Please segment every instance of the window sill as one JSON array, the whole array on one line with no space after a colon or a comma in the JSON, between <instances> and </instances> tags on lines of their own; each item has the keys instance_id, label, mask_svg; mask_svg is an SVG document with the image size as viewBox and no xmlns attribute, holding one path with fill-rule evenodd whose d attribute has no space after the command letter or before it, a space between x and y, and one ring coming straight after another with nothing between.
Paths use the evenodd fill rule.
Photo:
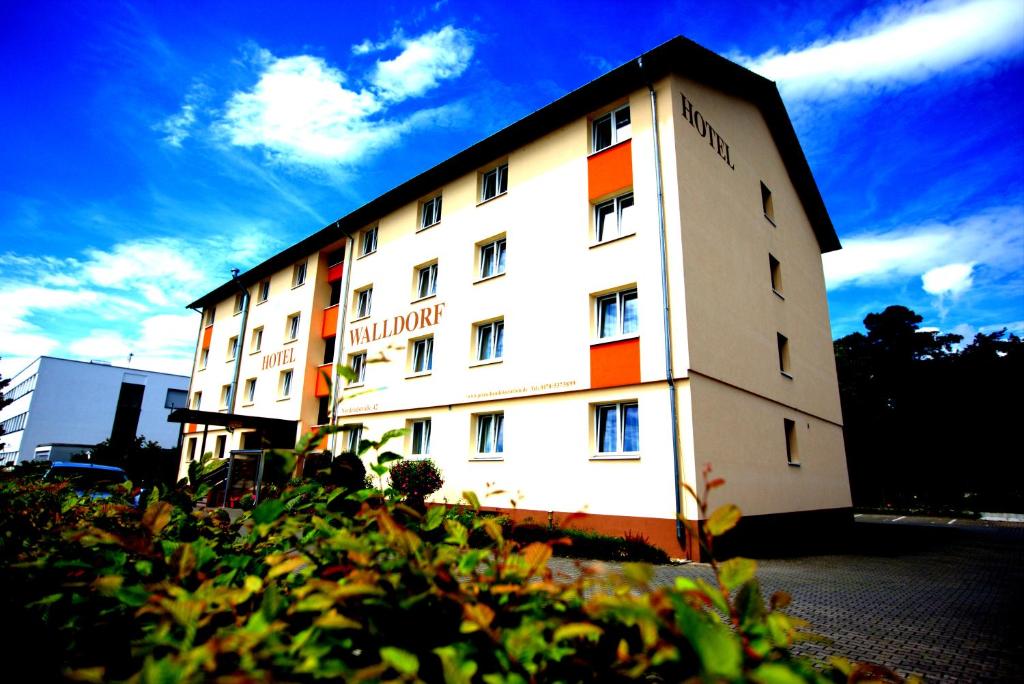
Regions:
<instances>
[{"instance_id":1,"label":"window sill","mask_svg":"<svg viewBox=\"0 0 1024 684\"><path fill-rule=\"evenodd\" d=\"M287 397L279 397L275 400L278 402L281 402L290 400L292 398L289 396L285 396Z\"/></svg>"},{"instance_id":2,"label":"window sill","mask_svg":"<svg viewBox=\"0 0 1024 684\"><path fill-rule=\"evenodd\" d=\"M614 237L599 241L592 242L589 246L589 250L590 249L618 241L635 236L636 232L625 233L627 234L618 235Z\"/></svg>"},{"instance_id":3,"label":"window sill","mask_svg":"<svg viewBox=\"0 0 1024 684\"><path fill-rule=\"evenodd\" d=\"M618 141L615 143L598 150L593 151L588 155L588 159L589 158L607 151L613 149L626 143L631 141L631 137Z\"/></svg>"},{"instance_id":4,"label":"window sill","mask_svg":"<svg viewBox=\"0 0 1024 684\"><path fill-rule=\"evenodd\" d=\"M505 270L500 273L495 274L488 276L479 278L473 281L474 285L493 280L505 276Z\"/></svg>"},{"instance_id":5,"label":"window sill","mask_svg":"<svg viewBox=\"0 0 1024 684\"><path fill-rule=\"evenodd\" d=\"M777 227L777 225L774 219L768 215L764 213L764 217L773 227Z\"/></svg>"},{"instance_id":6,"label":"window sill","mask_svg":"<svg viewBox=\"0 0 1024 684\"><path fill-rule=\"evenodd\" d=\"M234 311L232 315L233 315L233 317L239 316L242 312L241 310L237 310L239 311Z\"/></svg>"},{"instance_id":7,"label":"window sill","mask_svg":"<svg viewBox=\"0 0 1024 684\"><path fill-rule=\"evenodd\" d=\"M232 363L237 359L233 358L228 358L230 359L226 359L225 363Z\"/></svg>"},{"instance_id":8,"label":"window sill","mask_svg":"<svg viewBox=\"0 0 1024 684\"><path fill-rule=\"evenodd\" d=\"M362 381L357 383L346 384L342 390L345 391L352 389L357 389L365 387L365 382Z\"/></svg>"},{"instance_id":9,"label":"window sill","mask_svg":"<svg viewBox=\"0 0 1024 684\"><path fill-rule=\"evenodd\" d=\"M241 406L244 408L250 407L254 406L254 402L250 401L250 402L243 403Z\"/></svg>"},{"instance_id":10,"label":"window sill","mask_svg":"<svg viewBox=\"0 0 1024 684\"><path fill-rule=\"evenodd\" d=\"M206 369L205 365L204 367L197 368L197 372L205 371Z\"/></svg>"},{"instance_id":11,"label":"window sill","mask_svg":"<svg viewBox=\"0 0 1024 684\"><path fill-rule=\"evenodd\" d=\"M473 454L469 459L470 462L500 462L504 461L504 455L498 455L492 456L484 454Z\"/></svg>"},{"instance_id":12,"label":"window sill","mask_svg":"<svg viewBox=\"0 0 1024 684\"><path fill-rule=\"evenodd\" d=\"M286 345L292 344L298 341L298 338L293 338L291 339L285 340L283 344Z\"/></svg>"},{"instance_id":13,"label":"window sill","mask_svg":"<svg viewBox=\"0 0 1024 684\"><path fill-rule=\"evenodd\" d=\"M439 225L440 221L424 226L419 226L416 231L416 233L420 233L425 231L435 226Z\"/></svg>"},{"instance_id":14,"label":"window sill","mask_svg":"<svg viewBox=\"0 0 1024 684\"><path fill-rule=\"evenodd\" d=\"M640 452L622 452L620 453L601 453L593 455L588 459L591 461L621 461L640 460Z\"/></svg>"},{"instance_id":15,"label":"window sill","mask_svg":"<svg viewBox=\"0 0 1024 684\"><path fill-rule=\"evenodd\" d=\"M260 300L256 302L257 307L258 306L267 302L269 300L265 299L264 300Z\"/></svg>"},{"instance_id":16,"label":"window sill","mask_svg":"<svg viewBox=\"0 0 1024 684\"><path fill-rule=\"evenodd\" d=\"M794 376L790 373L786 371L779 371L782 376L792 380L794 379Z\"/></svg>"},{"instance_id":17,"label":"window sill","mask_svg":"<svg viewBox=\"0 0 1024 684\"><path fill-rule=\"evenodd\" d=\"M783 294L778 290L774 288L772 288L772 292L781 300L785 300L785 298Z\"/></svg>"},{"instance_id":18,"label":"window sill","mask_svg":"<svg viewBox=\"0 0 1024 684\"><path fill-rule=\"evenodd\" d=\"M482 199L478 202L476 206L478 207L493 201L506 195L507 195L507 189L506 191L495 195L491 197L486 199Z\"/></svg>"},{"instance_id":19,"label":"window sill","mask_svg":"<svg viewBox=\"0 0 1024 684\"><path fill-rule=\"evenodd\" d=\"M376 253L377 251L375 248L374 250L367 252L359 254L356 258L356 260L359 260L372 255Z\"/></svg>"},{"instance_id":20,"label":"window sill","mask_svg":"<svg viewBox=\"0 0 1024 684\"><path fill-rule=\"evenodd\" d=\"M468 367L472 368L484 366L489 366L499 364L503 362L503 357L499 357L497 358L481 360L476 360L470 363Z\"/></svg>"},{"instance_id":21,"label":"window sill","mask_svg":"<svg viewBox=\"0 0 1024 684\"><path fill-rule=\"evenodd\" d=\"M354 323L362 321L370 318L370 314L366 314L368 315L358 316L356 317L351 320L350 323Z\"/></svg>"},{"instance_id":22,"label":"window sill","mask_svg":"<svg viewBox=\"0 0 1024 684\"><path fill-rule=\"evenodd\" d=\"M432 370L426 371L410 374L405 376L406 380L425 377L432 375Z\"/></svg>"},{"instance_id":23,"label":"window sill","mask_svg":"<svg viewBox=\"0 0 1024 684\"><path fill-rule=\"evenodd\" d=\"M801 463L797 462L788 462L788 464L787 465L791 467L801 467Z\"/></svg>"},{"instance_id":24,"label":"window sill","mask_svg":"<svg viewBox=\"0 0 1024 684\"><path fill-rule=\"evenodd\" d=\"M639 333L631 333L629 334L612 336L594 339L591 340L591 346L594 346L616 342L635 339L639 339L640 335Z\"/></svg>"},{"instance_id":25,"label":"window sill","mask_svg":"<svg viewBox=\"0 0 1024 684\"><path fill-rule=\"evenodd\" d=\"M291 287L292 290L294 290L298 288L303 286L305 283L305 281L302 282L297 284L293 284Z\"/></svg>"},{"instance_id":26,"label":"window sill","mask_svg":"<svg viewBox=\"0 0 1024 684\"><path fill-rule=\"evenodd\" d=\"M253 356L259 354L261 351L261 349L257 348L258 349L251 350L249 353L250 356Z\"/></svg>"},{"instance_id":27,"label":"window sill","mask_svg":"<svg viewBox=\"0 0 1024 684\"><path fill-rule=\"evenodd\" d=\"M411 300L410 304L415 304L426 300L431 299L436 297L436 292Z\"/></svg>"}]
</instances>

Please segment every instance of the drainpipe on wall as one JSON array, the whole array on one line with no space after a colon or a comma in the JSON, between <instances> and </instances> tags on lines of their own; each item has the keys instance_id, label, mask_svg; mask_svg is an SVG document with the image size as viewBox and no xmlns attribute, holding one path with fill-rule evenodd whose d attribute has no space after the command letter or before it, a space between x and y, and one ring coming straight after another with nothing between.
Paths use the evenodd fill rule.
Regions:
<instances>
[{"instance_id":1,"label":"drainpipe on wall","mask_svg":"<svg viewBox=\"0 0 1024 684\"><path fill-rule=\"evenodd\" d=\"M240 372L240 365L242 357L249 307L249 292L247 288L243 286L238 277L239 269L231 269L232 279L239 289L242 295L242 311L238 341L236 346L232 380L229 391L228 413L234 413L237 394L237 388Z\"/></svg>"},{"instance_id":2,"label":"drainpipe on wall","mask_svg":"<svg viewBox=\"0 0 1024 684\"><path fill-rule=\"evenodd\" d=\"M670 322L670 302L667 272L668 267L662 172L660 158L660 140L657 116L657 98L652 83L648 80L647 85L650 98L652 133L657 200L660 252L661 259L660 270L663 306L664 350L665 373L668 386L671 418L673 471L674 475L675 527L677 540L683 550L688 548L685 533L685 529L680 518L682 514L680 461L681 453L679 434L679 421L672 355L672 340ZM638 65L643 75L643 62L642 57L638 59Z\"/></svg>"},{"instance_id":3,"label":"drainpipe on wall","mask_svg":"<svg viewBox=\"0 0 1024 684\"><path fill-rule=\"evenodd\" d=\"M344 229L341 229L346 238L342 293L339 302L339 312L336 328L335 346L332 370L331 395L329 417L329 425L335 425L337 416L336 412L341 390L341 380L336 370L343 358L344 340L343 333L346 322L348 306L349 289L351 281L351 268L354 262L354 253L355 241L350 233ZM337 453L337 444L338 432L330 434L329 445L332 456Z\"/></svg>"}]
</instances>

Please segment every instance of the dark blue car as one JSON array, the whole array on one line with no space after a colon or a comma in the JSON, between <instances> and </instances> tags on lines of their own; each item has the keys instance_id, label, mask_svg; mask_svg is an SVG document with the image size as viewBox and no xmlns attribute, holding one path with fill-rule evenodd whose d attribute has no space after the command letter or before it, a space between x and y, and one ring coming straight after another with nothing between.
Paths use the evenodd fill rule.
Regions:
<instances>
[{"instance_id":1,"label":"dark blue car","mask_svg":"<svg viewBox=\"0 0 1024 684\"><path fill-rule=\"evenodd\" d=\"M124 469L114 466L87 463L54 461L43 477L43 481L69 481L78 496L88 496L95 499L106 499L113 495L112 489L117 486L122 486L129 481ZM131 495L134 504L138 506L139 496L136 492Z\"/></svg>"}]
</instances>

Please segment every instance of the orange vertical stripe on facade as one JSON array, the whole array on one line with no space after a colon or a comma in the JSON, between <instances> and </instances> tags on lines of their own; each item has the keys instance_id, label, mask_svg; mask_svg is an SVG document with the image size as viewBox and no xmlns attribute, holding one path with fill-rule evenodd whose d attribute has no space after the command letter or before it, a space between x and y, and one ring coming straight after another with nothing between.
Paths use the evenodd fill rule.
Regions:
<instances>
[{"instance_id":1,"label":"orange vertical stripe on facade","mask_svg":"<svg viewBox=\"0 0 1024 684\"><path fill-rule=\"evenodd\" d=\"M327 378L331 378L332 374L332 364L325 364L318 367L315 389L315 396L319 398L329 396L330 394L330 384Z\"/></svg>"},{"instance_id":2,"label":"orange vertical stripe on facade","mask_svg":"<svg viewBox=\"0 0 1024 684\"><path fill-rule=\"evenodd\" d=\"M342 279L343 273L344 263L342 262L329 267L327 273L327 282L332 283Z\"/></svg>"},{"instance_id":3,"label":"orange vertical stripe on facade","mask_svg":"<svg viewBox=\"0 0 1024 684\"><path fill-rule=\"evenodd\" d=\"M324 309L321 332L321 337L326 338L335 336L336 332L338 317L338 305L334 305Z\"/></svg>"},{"instance_id":4,"label":"orange vertical stripe on facade","mask_svg":"<svg viewBox=\"0 0 1024 684\"><path fill-rule=\"evenodd\" d=\"M640 382L640 355L639 338L634 338L590 346L591 388L600 388L636 384Z\"/></svg>"},{"instance_id":5,"label":"orange vertical stripe on facade","mask_svg":"<svg viewBox=\"0 0 1024 684\"><path fill-rule=\"evenodd\" d=\"M591 200L611 194L631 187L633 183L631 148L631 140L627 140L590 156L588 160L588 195Z\"/></svg>"},{"instance_id":6,"label":"orange vertical stripe on facade","mask_svg":"<svg viewBox=\"0 0 1024 684\"><path fill-rule=\"evenodd\" d=\"M203 337L202 348L206 349L210 348L211 340L212 336L213 326L209 325L204 329Z\"/></svg>"}]
</instances>

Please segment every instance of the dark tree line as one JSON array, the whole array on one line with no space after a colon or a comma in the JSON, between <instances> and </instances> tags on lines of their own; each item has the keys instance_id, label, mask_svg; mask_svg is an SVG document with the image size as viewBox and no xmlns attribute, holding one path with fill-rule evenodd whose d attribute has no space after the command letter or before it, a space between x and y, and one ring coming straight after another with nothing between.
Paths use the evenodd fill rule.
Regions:
<instances>
[{"instance_id":1,"label":"dark tree line","mask_svg":"<svg viewBox=\"0 0 1024 684\"><path fill-rule=\"evenodd\" d=\"M890 306L885 311L868 315L863 322L867 333L853 333L834 342L845 428L845 439L854 505L861 507L890 507L958 511L1024 511L1024 473L1021 440L1024 412L1021 397L1024 375L1024 341L1004 330L978 336L957 351L961 336L919 330L922 318L904 306Z\"/></svg>"}]
</instances>

